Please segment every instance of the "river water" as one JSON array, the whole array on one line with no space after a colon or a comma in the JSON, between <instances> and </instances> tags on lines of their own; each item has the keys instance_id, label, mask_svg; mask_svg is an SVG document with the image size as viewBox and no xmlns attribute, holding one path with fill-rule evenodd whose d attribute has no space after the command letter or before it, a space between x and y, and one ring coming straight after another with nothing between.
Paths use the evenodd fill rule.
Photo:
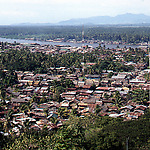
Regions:
<instances>
[{"instance_id":1,"label":"river water","mask_svg":"<svg viewBox=\"0 0 150 150\"><path fill-rule=\"evenodd\" d=\"M16 41L18 43L29 43L27 44L33 43L37 43L41 45L45 45L43 44L50 45L70 45L72 47L81 47L83 44L83 43L76 43L60 42L52 42L40 41L26 40L18 39L14 39L0 38L0 41L3 42L14 43ZM114 44L110 44L112 45L106 45L105 44L106 48L111 48L109 49L116 48L118 45L120 48L124 48L126 46L127 48L130 47L135 48L140 46L136 45L126 45L119 44L121 45ZM99 46L99 44L97 43L90 44L88 43L84 43L85 44L83 45L88 45L93 47L94 48ZM101 46L103 46L102 44Z\"/></svg>"}]
</instances>

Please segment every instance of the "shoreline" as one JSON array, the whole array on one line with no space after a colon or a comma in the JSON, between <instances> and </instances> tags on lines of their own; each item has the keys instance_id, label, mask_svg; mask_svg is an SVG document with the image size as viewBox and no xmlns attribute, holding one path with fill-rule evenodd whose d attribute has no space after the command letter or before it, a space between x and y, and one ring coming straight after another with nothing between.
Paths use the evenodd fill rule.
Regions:
<instances>
[{"instance_id":1,"label":"shoreline","mask_svg":"<svg viewBox=\"0 0 150 150\"><path fill-rule=\"evenodd\" d=\"M104 46L105 44L106 48L122 48L126 47L129 48L127 47L136 48L142 46L149 46L148 44L146 45L135 45L127 44L123 44L117 43L119 44L102 43L86 43L74 42L75 43L71 42L56 42L50 41L52 42L45 41L41 41L37 40L39 41L32 40L20 39L6 38L0 37L0 41L3 42L15 43L13 42L21 43L29 43L27 44L36 43L42 45L65 45L63 46L67 45L66 46L68 45L72 47L82 47L84 44L84 46L88 45L93 47L94 48L98 47L99 45L100 44L102 45L100 46Z\"/></svg>"}]
</instances>

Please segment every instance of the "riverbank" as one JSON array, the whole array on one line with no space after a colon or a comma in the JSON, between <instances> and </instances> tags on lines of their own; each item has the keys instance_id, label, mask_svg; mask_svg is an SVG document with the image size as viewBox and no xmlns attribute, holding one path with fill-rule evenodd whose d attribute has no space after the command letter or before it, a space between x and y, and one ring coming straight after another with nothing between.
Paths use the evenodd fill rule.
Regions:
<instances>
[{"instance_id":1,"label":"riverbank","mask_svg":"<svg viewBox=\"0 0 150 150\"><path fill-rule=\"evenodd\" d=\"M0 41L2 42L15 43L13 42L22 43L29 43L27 44L36 43L42 45L70 45L72 47L80 47L84 45L88 45L93 47L94 48L98 47L99 45L99 43L91 43L93 44L86 43L82 44L84 43L80 43L64 42L55 42L43 41L27 40L23 39L25 40L21 39L17 39L1 38L0 36ZM135 48L140 46L142 45L136 45L120 44L101 44L101 46L105 46L103 45L107 46L105 47L110 49L119 47L122 48L126 47L129 48L127 47Z\"/></svg>"}]
</instances>

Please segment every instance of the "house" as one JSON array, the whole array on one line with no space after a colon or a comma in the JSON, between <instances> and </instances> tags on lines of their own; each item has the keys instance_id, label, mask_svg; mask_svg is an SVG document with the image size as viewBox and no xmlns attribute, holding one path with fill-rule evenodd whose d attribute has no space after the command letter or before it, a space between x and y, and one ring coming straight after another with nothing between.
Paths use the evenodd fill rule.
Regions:
<instances>
[{"instance_id":1,"label":"house","mask_svg":"<svg viewBox=\"0 0 150 150\"><path fill-rule=\"evenodd\" d=\"M65 100L60 103L60 107L62 107L69 108L70 106L70 102L67 100Z\"/></svg>"},{"instance_id":2,"label":"house","mask_svg":"<svg viewBox=\"0 0 150 150\"><path fill-rule=\"evenodd\" d=\"M16 98L11 98L11 102L14 103L22 104L23 103L27 103L28 101L26 99Z\"/></svg>"},{"instance_id":3,"label":"house","mask_svg":"<svg viewBox=\"0 0 150 150\"><path fill-rule=\"evenodd\" d=\"M135 85L147 83L146 82L145 80L133 79L129 81L131 82L130 83Z\"/></svg>"},{"instance_id":4,"label":"house","mask_svg":"<svg viewBox=\"0 0 150 150\"><path fill-rule=\"evenodd\" d=\"M105 107L113 105L113 101L111 100L103 99L102 101L102 105L107 106Z\"/></svg>"},{"instance_id":5,"label":"house","mask_svg":"<svg viewBox=\"0 0 150 150\"><path fill-rule=\"evenodd\" d=\"M94 97L96 96L89 96L88 98L83 100L84 103L91 104L95 104L96 102L96 100L100 100Z\"/></svg>"},{"instance_id":6,"label":"house","mask_svg":"<svg viewBox=\"0 0 150 150\"><path fill-rule=\"evenodd\" d=\"M111 87L98 87L97 86L96 91L109 91L113 88Z\"/></svg>"},{"instance_id":7,"label":"house","mask_svg":"<svg viewBox=\"0 0 150 150\"><path fill-rule=\"evenodd\" d=\"M92 87L89 85L84 85L83 84L82 89L88 90Z\"/></svg>"},{"instance_id":8,"label":"house","mask_svg":"<svg viewBox=\"0 0 150 150\"><path fill-rule=\"evenodd\" d=\"M110 78L106 78L102 79L101 83L100 81L101 86L109 86L110 82L111 84L112 79Z\"/></svg>"},{"instance_id":9,"label":"house","mask_svg":"<svg viewBox=\"0 0 150 150\"><path fill-rule=\"evenodd\" d=\"M130 105L125 106L120 108L120 113L129 113L134 111L134 107Z\"/></svg>"},{"instance_id":10,"label":"house","mask_svg":"<svg viewBox=\"0 0 150 150\"><path fill-rule=\"evenodd\" d=\"M110 112L117 113L119 108L118 107L114 105L115 106L108 106L108 111Z\"/></svg>"},{"instance_id":11,"label":"house","mask_svg":"<svg viewBox=\"0 0 150 150\"><path fill-rule=\"evenodd\" d=\"M75 88L68 88L65 90L69 92L70 91L76 91L77 90L76 86Z\"/></svg>"},{"instance_id":12,"label":"house","mask_svg":"<svg viewBox=\"0 0 150 150\"><path fill-rule=\"evenodd\" d=\"M72 98L76 96L77 94L77 92L75 91L69 91L67 92L63 92L61 95L61 97L66 98L64 97L68 97L68 96Z\"/></svg>"},{"instance_id":13,"label":"house","mask_svg":"<svg viewBox=\"0 0 150 150\"><path fill-rule=\"evenodd\" d=\"M78 81L78 85L79 87L83 87L85 85L85 81Z\"/></svg>"},{"instance_id":14,"label":"house","mask_svg":"<svg viewBox=\"0 0 150 150\"><path fill-rule=\"evenodd\" d=\"M85 85L93 86L92 85L94 84L94 80L92 79L86 79L85 81Z\"/></svg>"},{"instance_id":15,"label":"house","mask_svg":"<svg viewBox=\"0 0 150 150\"><path fill-rule=\"evenodd\" d=\"M147 106L143 105L137 105L135 109L136 110L140 110L145 111L147 108Z\"/></svg>"},{"instance_id":16,"label":"house","mask_svg":"<svg viewBox=\"0 0 150 150\"><path fill-rule=\"evenodd\" d=\"M119 81L113 81L111 84L112 87L121 87L123 84L123 82L118 80Z\"/></svg>"},{"instance_id":17,"label":"house","mask_svg":"<svg viewBox=\"0 0 150 150\"><path fill-rule=\"evenodd\" d=\"M89 106L88 105L88 104L83 102L79 102L81 103L78 103L78 109L81 110Z\"/></svg>"},{"instance_id":18,"label":"house","mask_svg":"<svg viewBox=\"0 0 150 150\"><path fill-rule=\"evenodd\" d=\"M109 117L115 118L118 118L119 116L119 114L114 112L112 113L111 114L110 112Z\"/></svg>"},{"instance_id":19,"label":"house","mask_svg":"<svg viewBox=\"0 0 150 150\"><path fill-rule=\"evenodd\" d=\"M84 76L88 79L100 79L100 75L86 75Z\"/></svg>"}]
</instances>

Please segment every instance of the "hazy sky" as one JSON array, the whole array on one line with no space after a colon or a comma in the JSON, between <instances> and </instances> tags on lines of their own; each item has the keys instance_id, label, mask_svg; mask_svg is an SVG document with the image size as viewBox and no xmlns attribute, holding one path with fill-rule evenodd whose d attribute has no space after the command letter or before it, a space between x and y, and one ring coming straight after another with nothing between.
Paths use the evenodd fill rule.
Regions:
<instances>
[{"instance_id":1,"label":"hazy sky","mask_svg":"<svg viewBox=\"0 0 150 150\"><path fill-rule=\"evenodd\" d=\"M26 22L37 23L55 23L63 20L67 20L73 18L85 18L93 16L115 16L119 14L130 13L139 14L141 13L150 16L150 0L0 0L0 24L7 24L22 23Z\"/></svg>"}]
</instances>

